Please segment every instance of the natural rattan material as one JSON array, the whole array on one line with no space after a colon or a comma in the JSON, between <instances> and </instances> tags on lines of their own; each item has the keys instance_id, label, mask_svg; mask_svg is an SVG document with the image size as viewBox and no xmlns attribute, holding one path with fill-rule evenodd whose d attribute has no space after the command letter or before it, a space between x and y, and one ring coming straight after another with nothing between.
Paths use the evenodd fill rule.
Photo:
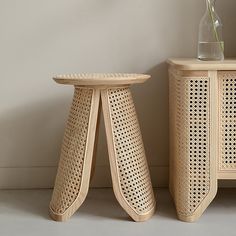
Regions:
<instances>
[{"instance_id":1,"label":"natural rattan material","mask_svg":"<svg viewBox=\"0 0 236 236\"><path fill-rule=\"evenodd\" d=\"M50 207L52 217L59 220L64 220L64 218L69 218L83 202L86 196L88 190L90 169L92 160L92 152L95 134L95 129L88 129L92 126L95 127L96 121L91 119L92 111L97 115L98 111L98 104L95 100L99 98L99 94L97 95L93 89L80 88L76 87L72 104L65 132L61 151L61 155L56 178L55 185L51 202Z\"/></svg>"},{"instance_id":2,"label":"natural rattan material","mask_svg":"<svg viewBox=\"0 0 236 236\"><path fill-rule=\"evenodd\" d=\"M107 88L101 88L99 83L98 87L81 87L75 86L75 90L74 97L63 141L61 155L53 194L50 206L50 212L53 219L62 221L67 219L77 210L84 200L88 191L89 183L94 155L94 147L100 102L101 100L103 110L108 146L109 155L114 192L120 204L135 221L145 221L153 215L155 208L155 200L153 192L147 163L140 130L134 105L130 90L128 85L124 86ZM131 76L133 81L136 79ZM83 77L87 78L85 74Z\"/></svg>"},{"instance_id":3,"label":"natural rattan material","mask_svg":"<svg viewBox=\"0 0 236 236\"><path fill-rule=\"evenodd\" d=\"M236 72L229 72L223 71L225 72L219 72L219 76L220 80L219 79L220 101L220 126L220 148L219 169L221 170L230 172L232 171L236 171Z\"/></svg>"},{"instance_id":4,"label":"natural rattan material","mask_svg":"<svg viewBox=\"0 0 236 236\"><path fill-rule=\"evenodd\" d=\"M236 137L235 133L236 129L236 108L235 104L236 76L236 61L214 62L210 62L206 63L193 60L177 60L169 60L170 66L169 72L170 116L170 190L174 199L179 219L189 222L197 220L215 197L217 190L217 179L236 179Z\"/></svg>"},{"instance_id":5,"label":"natural rattan material","mask_svg":"<svg viewBox=\"0 0 236 236\"><path fill-rule=\"evenodd\" d=\"M155 204L152 187L145 155L145 152L136 113L130 89L128 88L122 88L120 89L109 89L105 92L103 92L103 98L108 101L109 113L109 117L107 117L105 124L107 131L108 138L112 135L113 145L110 150L114 150L114 153L110 155L110 162L113 163L117 170L112 168L113 186L118 184L119 192L115 189L115 194L122 194L122 197L117 197L121 205L125 204L138 215L143 215L148 213L155 208ZM110 127L113 132L109 133L109 127Z\"/></svg>"},{"instance_id":6,"label":"natural rattan material","mask_svg":"<svg viewBox=\"0 0 236 236\"><path fill-rule=\"evenodd\" d=\"M174 153L177 155L172 159L172 163L175 167L175 174L172 176L175 182L173 192L176 198L176 207L179 215L184 216L191 216L199 206L202 201L209 192L210 185L209 150L209 139L210 135L209 130L209 78L202 77L198 78L190 78L176 77L176 79L172 73L170 83L171 89L176 94L172 94L175 100L175 111L171 118L175 123L173 124L175 133L170 135L175 139Z\"/></svg>"}]
</instances>

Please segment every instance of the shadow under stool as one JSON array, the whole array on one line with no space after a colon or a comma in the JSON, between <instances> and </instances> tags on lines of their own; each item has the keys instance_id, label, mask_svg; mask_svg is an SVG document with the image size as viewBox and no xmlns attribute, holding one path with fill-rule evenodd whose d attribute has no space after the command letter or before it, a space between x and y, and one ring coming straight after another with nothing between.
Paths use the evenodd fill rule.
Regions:
<instances>
[{"instance_id":1,"label":"shadow under stool","mask_svg":"<svg viewBox=\"0 0 236 236\"><path fill-rule=\"evenodd\" d=\"M154 214L156 206L141 134L135 109L130 89L130 85L138 83L142 83L149 79L150 75L134 74L79 74L75 75L63 75L55 77L54 80L60 84L74 85L74 96L63 140L60 159L53 193L50 205L50 214L53 219L59 221L64 221L70 218L81 205L85 199L88 192L91 173L94 166L95 160L96 145L98 136L98 129L100 109L102 108L104 118L107 141L113 188L116 198L125 211L131 216L134 221L144 221L150 218Z\"/></svg>"}]
</instances>

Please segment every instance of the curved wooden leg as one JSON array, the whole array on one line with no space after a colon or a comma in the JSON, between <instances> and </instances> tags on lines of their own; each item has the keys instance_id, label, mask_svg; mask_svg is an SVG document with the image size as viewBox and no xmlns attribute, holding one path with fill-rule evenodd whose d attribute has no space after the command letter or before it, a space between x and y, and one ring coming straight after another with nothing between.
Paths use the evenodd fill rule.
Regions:
<instances>
[{"instance_id":1,"label":"curved wooden leg","mask_svg":"<svg viewBox=\"0 0 236 236\"><path fill-rule=\"evenodd\" d=\"M197 180L192 180L188 177L182 173L180 178L176 177L175 181L178 181L179 184L174 187L175 192L174 197L178 218L182 221L189 222L194 222L198 220L215 197L217 190L217 179L213 175L209 181L199 183L199 179Z\"/></svg>"},{"instance_id":2,"label":"curved wooden leg","mask_svg":"<svg viewBox=\"0 0 236 236\"><path fill-rule=\"evenodd\" d=\"M147 163L143 144L141 134L131 93L130 88L113 88L111 89L106 89L101 91L102 99L102 103L107 139L109 156L111 171L114 192L117 199L120 204L129 215L136 221L144 221L150 218L154 214L156 205L151 182Z\"/></svg>"},{"instance_id":3,"label":"curved wooden leg","mask_svg":"<svg viewBox=\"0 0 236 236\"><path fill-rule=\"evenodd\" d=\"M94 144L100 94L101 91L87 88L80 88L76 87L71 109L66 128L62 146L61 154L52 199L50 203L50 214L53 219L59 221L64 221L71 217L84 201L88 191Z\"/></svg>"}]
</instances>

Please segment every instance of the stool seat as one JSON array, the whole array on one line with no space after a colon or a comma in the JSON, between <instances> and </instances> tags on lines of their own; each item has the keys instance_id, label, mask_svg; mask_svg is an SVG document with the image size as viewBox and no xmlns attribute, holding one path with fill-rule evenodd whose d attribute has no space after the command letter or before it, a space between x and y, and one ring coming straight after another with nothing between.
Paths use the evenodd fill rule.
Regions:
<instances>
[{"instance_id":1,"label":"stool seat","mask_svg":"<svg viewBox=\"0 0 236 236\"><path fill-rule=\"evenodd\" d=\"M140 74L136 74L116 73L105 73L107 74L101 73L82 73L78 74L58 75L53 78L57 83L61 84L76 85L85 86L89 86L116 85L126 85L130 84L143 83L150 78L150 75Z\"/></svg>"}]
</instances>

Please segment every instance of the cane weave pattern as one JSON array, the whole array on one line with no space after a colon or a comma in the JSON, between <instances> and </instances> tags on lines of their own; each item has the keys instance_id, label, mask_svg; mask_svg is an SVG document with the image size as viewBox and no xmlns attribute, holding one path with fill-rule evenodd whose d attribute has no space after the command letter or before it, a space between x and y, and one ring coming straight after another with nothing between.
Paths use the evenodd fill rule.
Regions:
<instances>
[{"instance_id":1,"label":"cane weave pattern","mask_svg":"<svg viewBox=\"0 0 236 236\"><path fill-rule=\"evenodd\" d=\"M172 155L171 160L172 182L173 192L177 209L179 214L189 216L193 214L210 190L210 157L209 153L210 125L209 78L207 77L182 77L177 75L171 74L170 78L171 80L170 101L173 108L171 120L172 128L171 135L176 135L171 138Z\"/></svg>"},{"instance_id":2,"label":"cane weave pattern","mask_svg":"<svg viewBox=\"0 0 236 236\"><path fill-rule=\"evenodd\" d=\"M117 165L119 182L120 188L125 199L133 210L139 213L144 213L149 211L155 207L155 202L146 159L145 152L136 113L130 89L128 88L122 88L118 89L108 89L108 98L111 120L112 124L116 163Z\"/></svg>"},{"instance_id":3,"label":"cane weave pattern","mask_svg":"<svg viewBox=\"0 0 236 236\"><path fill-rule=\"evenodd\" d=\"M90 113L93 90L89 89L76 88L65 132L62 146L61 155L58 168L55 185L52 198L51 205L51 209L58 214L62 214L75 202L80 190L81 181L85 155Z\"/></svg>"},{"instance_id":4,"label":"cane weave pattern","mask_svg":"<svg viewBox=\"0 0 236 236\"><path fill-rule=\"evenodd\" d=\"M223 71L218 73L219 82L220 100L219 98L220 104L219 103L220 110L220 147L219 164L220 170L230 170L228 171L236 170L236 71Z\"/></svg>"}]
</instances>

